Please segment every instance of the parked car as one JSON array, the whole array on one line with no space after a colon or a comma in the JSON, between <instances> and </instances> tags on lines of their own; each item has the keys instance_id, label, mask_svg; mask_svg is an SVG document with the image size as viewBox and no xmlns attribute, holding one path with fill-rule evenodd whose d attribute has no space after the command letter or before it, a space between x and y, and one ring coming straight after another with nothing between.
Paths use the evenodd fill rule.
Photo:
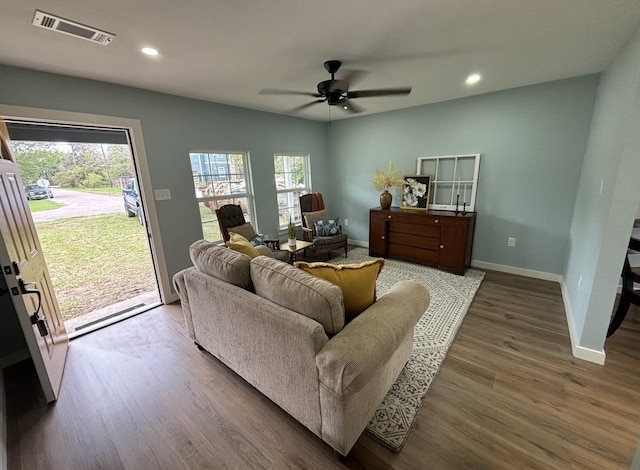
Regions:
<instances>
[{"instance_id":1,"label":"parked car","mask_svg":"<svg viewBox=\"0 0 640 470\"><path fill-rule=\"evenodd\" d=\"M39 199L54 198L53 193L50 187L43 187L36 184L30 184L25 187L25 192L28 200L35 200Z\"/></svg>"},{"instance_id":2,"label":"parked car","mask_svg":"<svg viewBox=\"0 0 640 470\"><path fill-rule=\"evenodd\" d=\"M122 192L123 196L125 213L129 217L133 217L137 216L140 225L144 225L144 220L141 205L140 194L136 178L130 178Z\"/></svg>"}]
</instances>

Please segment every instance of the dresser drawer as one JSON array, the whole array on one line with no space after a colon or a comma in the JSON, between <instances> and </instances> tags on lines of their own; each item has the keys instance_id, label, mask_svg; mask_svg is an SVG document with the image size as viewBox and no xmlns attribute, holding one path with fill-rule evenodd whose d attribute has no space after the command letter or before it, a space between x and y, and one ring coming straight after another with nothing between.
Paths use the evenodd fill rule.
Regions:
<instances>
[{"instance_id":1,"label":"dresser drawer","mask_svg":"<svg viewBox=\"0 0 640 470\"><path fill-rule=\"evenodd\" d=\"M394 232L390 231L388 235L390 244L405 245L409 247L422 248L432 250L438 250L440 243L439 233L437 237L428 237L423 235L404 232Z\"/></svg>"},{"instance_id":2,"label":"dresser drawer","mask_svg":"<svg viewBox=\"0 0 640 470\"><path fill-rule=\"evenodd\" d=\"M422 264L430 264L438 266L439 250L431 250L423 248L418 248L410 246L390 243L388 245L388 256L394 258L402 259L415 262Z\"/></svg>"},{"instance_id":3,"label":"dresser drawer","mask_svg":"<svg viewBox=\"0 0 640 470\"><path fill-rule=\"evenodd\" d=\"M430 225L414 224L406 222L404 220L400 222L396 220L397 221L392 221L389 225L389 231L397 233L404 233L413 234L421 236L428 237L440 238L440 230L441 230L439 225Z\"/></svg>"},{"instance_id":4,"label":"dresser drawer","mask_svg":"<svg viewBox=\"0 0 640 470\"><path fill-rule=\"evenodd\" d=\"M387 220L393 223L405 223L413 225L436 225L441 223L443 219L440 216L436 215L427 214L422 212L413 213L407 212L403 212L399 213L394 213L384 214Z\"/></svg>"}]
</instances>

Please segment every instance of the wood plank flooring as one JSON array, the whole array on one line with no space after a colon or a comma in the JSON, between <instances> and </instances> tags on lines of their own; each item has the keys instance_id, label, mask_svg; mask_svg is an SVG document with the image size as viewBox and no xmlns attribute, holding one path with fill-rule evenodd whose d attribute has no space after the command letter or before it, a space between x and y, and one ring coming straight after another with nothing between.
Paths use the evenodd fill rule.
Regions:
<instances>
[{"instance_id":1,"label":"wood plank flooring","mask_svg":"<svg viewBox=\"0 0 640 470\"><path fill-rule=\"evenodd\" d=\"M209 354L197 350L186 334L179 305L159 308L72 341L60 398L54 406L44 406L32 368L21 365L6 370L8 422L8 469L16 469L320 469L629 469L640 434L640 309L633 306L621 328L606 342L607 363L602 367L573 358L560 291L557 283L494 272L488 272L400 455L391 452L363 434L345 462L340 462L325 444Z\"/></svg>"}]
</instances>

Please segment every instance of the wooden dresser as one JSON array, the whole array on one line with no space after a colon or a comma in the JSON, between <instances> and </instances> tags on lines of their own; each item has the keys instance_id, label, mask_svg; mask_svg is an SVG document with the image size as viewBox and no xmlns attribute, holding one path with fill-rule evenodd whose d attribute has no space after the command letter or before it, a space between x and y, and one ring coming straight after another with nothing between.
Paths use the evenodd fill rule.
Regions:
<instances>
[{"instance_id":1,"label":"wooden dresser","mask_svg":"<svg viewBox=\"0 0 640 470\"><path fill-rule=\"evenodd\" d=\"M440 268L462 276L470 263L476 213L465 214L446 211L428 211L405 209L392 207L388 210L383 210L378 207L370 210L369 244L369 256L397 259Z\"/></svg>"}]
</instances>

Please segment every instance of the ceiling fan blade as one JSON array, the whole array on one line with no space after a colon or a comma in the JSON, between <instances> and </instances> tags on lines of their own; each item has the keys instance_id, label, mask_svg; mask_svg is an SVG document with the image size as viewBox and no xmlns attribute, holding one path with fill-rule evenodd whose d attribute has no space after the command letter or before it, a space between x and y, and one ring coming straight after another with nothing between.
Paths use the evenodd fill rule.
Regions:
<instances>
[{"instance_id":1,"label":"ceiling fan blade","mask_svg":"<svg viewBox=\"0 0 640 470\"><path fill-rule=\"evenodd\" d=\"M287 111L287 114L291 114L296 113L307 108L316 104L326 102L324 101L326 100L323 99L319 100L315 100L302 105L294 108Z\"/></svg>"},{"instance_id":2,"label":"ceiling fan blade","mask_svg":"<svg viewBox=\"0 0 640 470\"><path fill-rule=\"evenodd\" d=\"M344 110L349 113L353 114L358 113L365 111L366 110L362 107L346 99L344 99L340 103Z\"/></svg>"},{"instance_id":3,"label":"ceiling fan blade","mask_svg":"<svg viewBox=\"0 0 640 470\"><path fill-rule=\"evenodd\" d=\"M292 90L268 89L262 89L258 94L265 95L299 95L315 97L321 97L322 95L315 93Z\"/></svg>"},{"instance_id":4,"label":"ceiling fan blade","mask_svg":"<svg viewBox=\"0 0 640 470\"><path fill-rule=\"evenodd\" d=\"M348 92L346 97L350 99L352 98L373 97L380 96L403 95L408 95L411 91L411 87L405 87L401 88L379 89L368 90L352 91Z\"/></svg>"}]
</instances>

